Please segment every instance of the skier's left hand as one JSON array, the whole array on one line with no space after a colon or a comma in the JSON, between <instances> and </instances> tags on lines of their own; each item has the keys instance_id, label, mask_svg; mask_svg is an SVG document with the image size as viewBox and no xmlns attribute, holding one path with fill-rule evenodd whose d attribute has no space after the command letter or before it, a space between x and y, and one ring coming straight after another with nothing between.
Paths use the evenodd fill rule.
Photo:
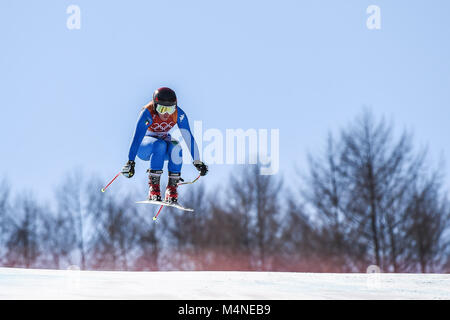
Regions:
<instances>
[{"instance_id":1,"label":"skier's left hand","mask_svg":"<svg viewBox=\"0 0 450 320\"><path fill-rule=\"evenodd\" d=\"M208 170L208 166L201 161L199 160L195 160L193 163L193 164L197 169L200 173L201 176L205 176L207 174Z\"/></svg>"}]
</instances>

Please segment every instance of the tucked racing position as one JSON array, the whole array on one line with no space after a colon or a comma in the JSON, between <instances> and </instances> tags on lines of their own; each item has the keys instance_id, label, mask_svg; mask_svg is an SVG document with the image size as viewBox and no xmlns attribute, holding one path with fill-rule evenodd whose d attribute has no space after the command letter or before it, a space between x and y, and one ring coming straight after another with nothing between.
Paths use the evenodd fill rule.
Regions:
<instances>
[{"instance_id":1,"label":"tucked racing position","mask_svg":"<svg viewBox=\"0 0 450 320\"><path fill-rule=\"evenodd\" d=\"M128 156L128 161L122 169L122 173L125 177L130 178L135 174L135 159L137 155L141 160L150 162L149 175L149 191L148 200L161 201L160 180L163 170L164 162L168 160L168 184L165 191L164 201L170 203L177 203L178 199L177 187L181 178L182 158L182 149L179 141L172 138L169 132L176 124L179 128L183 138L189 149L194 165L203 177L208 171L208 167L199 158L199 150L196 142L191 132L187 116L183 110L178 106L175 92L171 88L163 87L154 91L152 101L142 108L131 143Z\"/></svg>"}]
</instances>

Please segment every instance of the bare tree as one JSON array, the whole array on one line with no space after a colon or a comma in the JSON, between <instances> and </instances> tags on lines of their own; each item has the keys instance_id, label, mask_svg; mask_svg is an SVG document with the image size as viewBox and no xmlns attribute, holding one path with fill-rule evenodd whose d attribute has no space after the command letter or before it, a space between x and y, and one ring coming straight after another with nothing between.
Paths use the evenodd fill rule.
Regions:
<instances>
[{"instance_id":1,"label":"bare tree","mask_svg":"<svg viewBox=\"0 0 450 320\"><path fill-rule=\"evenodd\" d=\"M346 272L357 269L364 256L360 251L365 251L366 246L356 232L361 226L347 214L347 202L353 195L342 175L342 166L340 157L343 151L343 143L336 142L329 134L326 149L324 156L313 157L309 154L309 174L304 177L305 184L299 183L299 191L307 203L301 208L307 208L309 213L304 213L305 209L300 211L290 209L292 223L304 221L311 221L312 225L308 226L309 236L308 247L302 243L303 251L309 251L313 250L317 269L325 271Z\"/></svg>"},{"instance_id":2,"label":"bare tree","mask_svg":"<svg viewBox=\"0 0 450 320\"><path fill-rule=\"evenodd\" d=\"M47 263L48 267L60 269L64 263L66 266L74 264L72 254L78 249L77 244L76 234L74 230L73 220L67 214L67 212L59 211L53 212L47 209L46 214L42 216L42 222L44 231L42 235L43 249L49 257L49 261Z\"/></svg>"},{"instance_id":3,"label":"bare tree","mask_svg":"<svg viewBox=\"0 0 450 320\"><path fill-rule=\"evenodd\" d=\"M372 247L374 262L385 270L399 271L398 267L397 258L406 248L405 246L402 225L404 221L405 197L411 185L417 178L424 164L424 152L415 155L412 145L411 135L404 133L398 140L394 141L392 125L388 125L384 120L376 123L373 114L366 110L356 121L352 126L342 132L342 139L344 147L341 154L340 169L344 182L349 188L351 198L347 199L345 211L350 218L356 218L360 227L359 235L368 240L368 244Z\"/></svg>"},{"instance_id":4,"label":"bare tree","mask_svg":"<svg viewBox=\"0 0 450 320\"><path fill-rule=\"evenodd\" d=\"M144 217L150 218L144 207L137 208L131 195L109 189L107 193L99 193L101 185L97 179L92 179L87 185L86 193L87 195L86 208L89 224L89 256L90 266L96 269L125 270L158 270L158 262L159 245L155 230L155 223Z\"/></svg>"},{"instance_id":5,"label":"bare tree","mask_svg":"<svg viewBox=\"0 0 450 320\"><path fill-rule=\"evenodd\" d=\"M219 198L216 194L206 193L203 185L189 190L184 198L184 204L194 207L196 211L193 215L174 212L170 215L172 219L168 228L173 258L179 260L174 264L184 269L209 270L268 270L274 268L280 240L278 216L280 211L278 197L282 183L273 176L263 176L259 174L260 166L247 166L231 177L229 183L224 189L223 198Z\"/></svg>"},{"instance_id":6,"label":"bare tree","mask_svg":"<svg viewBox=\"0 0 450 320\"><path fill-rule=\"evenodd\" d=\"M170 239L168 243L168 249L171 259L170 263L177 266L177 268L191 270L203 270L208 268L210 251L208 236L210 233L207 225L210 212L210 200L206 193L204 184L201 182L189 188L188 186L180 187L180 200L185 206L194 208L195 212L183 212L173 209L169 209L165 218L167 225L165 229Z\"/></svg>"},{"instance_id":7,"label":"bare tree","mask_svg":"<svg viewBox=\"0 0 450 320\"><path fill-rule=\"evenodd\" d=\"M0 265L4 264L5 247L7 236L7 223L9 219L10 212L9 197L9 187L8 183L3 179L0 183Z\"/></svg>"},{"instance_id":8,"label":"bare tree","mask_svg":"<svg viewBox=\"0 0 450 320\"><path fill-rule=\"evenodd\" d=\"M150 270L154 271L157 270L164 269L164 265L161 269L160 263L160 259L162 248L162 242L159 238L158 226L154 222L149 222L141 217L142 222L137 225L136 236L136 256L133 268L136 270ZM135 210L129 213L138 215L140 213ZM145 212L144 215L149 213Z\"/></svg>"},{"instance_id":9,"label":"bare tree","mask_svg":"<svg viewBox=\"0 0 450 320\"><path fill-rule=\"evenodd\" d=\"M441 191L442 187L441 180L436 173L424 181L416 182L407 210L407 213L409 217L406 221L406 238L408 245L408 255L406 259L409 264L411 271L430 272L443 272L447 256L447 251L449 244L449 240L445 238L445 233L449 226L450 213L450 209L448 201Z\"/></svg>"},{"instance_id":10,"label":"bare tree","mask_svg":"<svg viewBox=\"0 0 450 320\"><path fill-rule=\"evenodd\" d=\"M254 213L255 195L253 186L249 182L249 167L244 167L241 171L231 175L225 194L225 199L221 199L214 205L213 210L214 214L210 222L214 234L212 235L213 243L216 243L222 252L227 252L235 265L238 260L241 269L246 270L253 270L257 268L254 257L255 255L255 242L253 225L255 218Z\"/></svg>"},{"instance_id":11,"label":"bare tree","mask_svg":"<svg viewBox=\"0 0 450 320\"><path fill-rule=\"evenodd\" d=\"M74 239L74 242L78 250L80 265L81 270L87 268L85 240L86 217L83 199L85 198L83 193L84 187L83 175L80 170L76 170L70 174L67 174L62 183L58 187L56 192L57 208L57 215L72 227L69 228L69 234L65 235L70 239Z\"/></svg>"},{"instance_id":12,"label":"bare tree","mask_svg":"<svg viewBox=\"0 0 450 320\"><path fill-rule=\"evenodd\" d=\"M287 203L287 214L281 227L282 228L281 243L279 255L279 267L284 271L298 272L303 271L325 271L324 262L320 260L320 255L324 253L322 242L323 237L319 237L319 231L317 225L311 220L310 216L306 211L304 207L296 198L299 195L291 192L288 196Z\"/></svg>"},{"instance_id":13,"label":"bare tree","mask_svg":"<svg viewBox=\"0 0 450 320\"><path fill-rule=\"evenodd\" d=\"M223 213L222 215L234 224L230 225L229 235L233 240L229 242L232 246L239 257L247 257L248 267L254 270L269 270L275 267L276 256L280 247L280 224L279 220L281 210L279 198L281 190L282 183L281 179L272 175L260 175L260 165L245 166L242 171L231 177L226 196L226 200L221 204Z\"/></svg>"},{"instance_id":14,"label":"bare tree","mask_svg":"<svg viewBox=\"0 0 450 320\"><path fill-rule=\"evenodd\" d=\"M398 139L394 138L393 127L383 119L377 123L372 113L366 110L356 121L342 130L339 141L329 137L327 150L324 157L310 157L310 170L306 183L305 199L312 215L318 223L316 230L320 251L331 258L339 271L364 270L368 264L376 264L386 271L400 272L407 271L411 263L408 259L411 255L411 234L419 234L412 232L410 225L425 227L426 223L420 220L432 215L434 223L444 218L444 211L438 208L444 203L436 197L436 193L427 197L431 213L425 215L423 210L411 210L412 206L417 208L418 202L412 198L414 186L422 179L426 170L425 151L415 152L412 143L412 135L404 132ZM427 246L435 256L439 250L430 248L438 248L440 236L434 239L430 236L427 241L433 242Z\"/></svg>"},{"instance_id":15,"label":"bare tree","mask_svg":"<svg viewBox=\"0 0 450 320\"><path fill-rule=\"evenodd\" d=\"M10 229L9 236L6 242L5 265L13 267L24 267L28 268L38 266L38 259L42 252L40 246L41 242L39 225L42 214L42 210L30 194L25 194L16 199L16 202L14 216L10 216L8 222Z\"/></svg>"},{"instance_id":16,"label":"bare tree","mask_svg":"<svg viewBox=\"0 0 450 320\"><path fill-rule=\"evenodd\" d=\"M281 180L269 175L260 175L260 166L254 166L252 171L250 171L250 183L254 184L256 220L256 237L258 246L260 267L263 271L272 269L275 255L278 251L279 247L279 235L280 221L279 223L281 209L280 202L278 197L280 193L282 185Z\"/></svg>"}]
</instances>

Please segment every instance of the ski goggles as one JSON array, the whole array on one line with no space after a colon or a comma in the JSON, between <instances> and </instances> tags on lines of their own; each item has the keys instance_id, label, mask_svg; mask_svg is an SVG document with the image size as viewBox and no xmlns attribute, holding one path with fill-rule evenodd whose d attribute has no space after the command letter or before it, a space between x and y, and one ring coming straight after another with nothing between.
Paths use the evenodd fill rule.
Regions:
<instances>
[{"instance_id":1,"label":"ski goggles","mask_svg":"<svg viewBox=\"0 0 450 320\"><path fill-rule=\"evenodd\" d=\"M176 109L176 105L167 106L159 104L157 104L156 109L157 112L161 114L168 113L170 115L174 113Z\"/></svg>"}]
</instances>

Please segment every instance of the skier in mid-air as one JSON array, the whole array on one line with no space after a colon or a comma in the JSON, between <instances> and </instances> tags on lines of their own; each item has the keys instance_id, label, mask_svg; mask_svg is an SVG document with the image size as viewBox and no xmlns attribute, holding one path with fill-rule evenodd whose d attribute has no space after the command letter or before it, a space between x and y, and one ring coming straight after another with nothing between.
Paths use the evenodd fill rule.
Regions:
<instances>
[{"instance_id":1,"label":"skier in mid-air","mask_svg":"<svg viewBox=\"0 0 450 320\"><path fill-rule=\"evenodd\" d=\"M161 201L160 182L161 175L163 172L164 161L168 159L168 184L165 191L164 201L173 204L177 204L178 198L177 186L181 178L182 158L182 149L179 141L172 139L169 131L177 124L182 134L182 136L188 147L193 160L193 164L203 177L208 171L208 167L199 158L199 152L197 144L191 132L188 120L184 111L178 106L175 92L171 88L163 87L154 91L152 101L142 108L132 140L128 156L128 161L122 169L122 173L125 177L130 178L135 174L135 160L136 156L145 161L150 161L149 178L149 191L148 200Z\"/></svg>"}]
</instances>

